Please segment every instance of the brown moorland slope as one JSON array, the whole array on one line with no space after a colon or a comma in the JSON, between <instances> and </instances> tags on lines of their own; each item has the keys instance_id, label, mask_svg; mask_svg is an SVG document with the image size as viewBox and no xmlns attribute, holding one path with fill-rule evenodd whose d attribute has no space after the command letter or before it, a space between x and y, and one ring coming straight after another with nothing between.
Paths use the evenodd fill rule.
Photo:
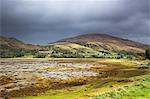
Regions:
<instances>
[{"instance_id":1,"label":"brown moorland slope","mask_svg":"<svg viewBox=\"0 0 150 99\"><path fill-rule=\"evenodd\" d=\"M123 39L118 37L112 36L105 34L97 34L93 33L95 34L85 34L73 37L60 40L57 42L69 42L78 44L89 47L95 49L103 49L107 50L120 51L137 52L144 52L145 50L145 48L150 47L150 45L148 45L132 41L127 39Z\"/></svg>"},{"instance_id":2,"label":"brown moorland slope","mask_svg":"<svg viewBox=\"0 0 150 99\"><path fill-rule=\"evenodd\" d=\"M32 50L38 50L43 49L43 47L38 45L26 44L23 42L14 38L10 37L10 38L2 36L0 36L0 47L5 47L13 49L19 49Z\"/></svg>"}]
</instances>

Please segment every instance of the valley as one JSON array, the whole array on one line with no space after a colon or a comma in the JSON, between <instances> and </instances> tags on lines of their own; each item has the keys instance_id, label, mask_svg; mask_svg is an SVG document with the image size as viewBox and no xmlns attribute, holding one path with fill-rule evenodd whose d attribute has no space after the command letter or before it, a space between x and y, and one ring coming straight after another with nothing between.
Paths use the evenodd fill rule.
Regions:
<instances>
[{"instance_id":1,"label":"valley","mask_svg":"<svg viewBox=\"0 0 150 99\"><path fill-rule=\"evenodd\" d=\"M150 51L149 49L150 45L143 44L125 39L112 36L104 34L84 34L81 35L56 41L45 45L39 45L27 44L21 41L14 38L8 37L4 37L0 36L0 98L9 99L92 99L120 99L124 98L130 99L138 97L144 97L144 99L149 99L150 95L148 94L150 85L150 60Z\"/></svg>"},{"instance_id":2,"label":"valley","mask_svg":"<svg viewBox=\"0 0 150 99\"><path fill-rule=\"evenodd\" d=\"M150 99L150 0L0 0L0 56L0 99Z\"/></svg>"}]
</instances>

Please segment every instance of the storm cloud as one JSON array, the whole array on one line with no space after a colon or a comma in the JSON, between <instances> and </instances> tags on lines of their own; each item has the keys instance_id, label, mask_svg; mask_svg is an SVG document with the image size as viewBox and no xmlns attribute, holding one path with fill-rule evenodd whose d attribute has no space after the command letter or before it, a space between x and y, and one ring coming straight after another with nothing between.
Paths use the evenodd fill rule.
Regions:
<instances>
[{"instance_id":1,"label":"storm cloud","mask_svg":"<svg viewBox=\"0 0 150 99\"><path fill-rule=\"evenodd\" d=\"M149 9L150 0L1 0L1 34L7 36L12 36L24 41L28 43L44 44L64 38L80 34L89 33L104 33L141 42L144 43L150 44L150 29L149 31L150 23L150 13Z\"/></svg>"}]
</instances>

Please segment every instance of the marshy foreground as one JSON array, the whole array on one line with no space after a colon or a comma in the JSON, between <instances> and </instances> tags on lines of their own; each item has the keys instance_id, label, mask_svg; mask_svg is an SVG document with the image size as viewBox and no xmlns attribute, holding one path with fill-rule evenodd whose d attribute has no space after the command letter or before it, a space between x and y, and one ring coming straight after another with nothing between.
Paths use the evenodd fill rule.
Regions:
<instances>
[{"instance_id":1,"label":"marshy foreground","mask_svg":"<svg viewBox=\"0 0 150 99\"><path fill-rule=\"evenodd\" d=\"M142 93L138 92L139 97L143 97L146 99L150 96L149 92L150 92L150 82L149 75L150 71L149 67L150 63L146 60L136 60L114 59L65 59L58 58L54 59L0 59L0 97L10 99L48 99L86 99L90 98L95 99L107 98L112 98L116 97L121 99L122 95L128 98L137 97L131 94L136 93L137 88L134 92L134 88L143 86L145 86L141 88L144 89ZM128 89L132 91L125 91ZM128 88L133 88L132 90Z\"/></svg>"}]
</instances>

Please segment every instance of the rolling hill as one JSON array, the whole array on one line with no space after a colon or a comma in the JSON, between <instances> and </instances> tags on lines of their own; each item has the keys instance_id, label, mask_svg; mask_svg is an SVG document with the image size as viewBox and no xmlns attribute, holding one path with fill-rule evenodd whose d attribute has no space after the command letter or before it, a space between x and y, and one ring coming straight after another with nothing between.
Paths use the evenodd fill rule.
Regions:
<instances>
[{"instance_id":1,"label":"rolling hill","mask_svg":"<svg viewBox=\"0 0 150 99\"><path fill-rule=\"evenodd\" d=\"M32 50L39 50L43 49L43 47L38 45L26 44L23 42L19 40L18 40L15 38L10 37L10 38L2 36L0 36L0 47L2 48L6 47L5 48L15 49L19 49Z\"/></svg>"},{"instance_id":2,"label":"rolling hill","mask_svg":"<svg viewBox=\"0 0 150 99\"><path fill-rule=\"evenodd\" d=\"M135 52L144 52L145 48L146 48L150 45L147 45L136 42L130 40L124 39L117 37L112 36L105 34L85 34L81 35L74 37L64 39L57 41L60 42L67 42L74 43L84 46L97 50L104 50L119 51Z\"/></svg>"},{"instance_id":3,"label":"rolling hill","mask_svg":"<svg viewBox=\"0 0 150 99\"><path fill-rule=\"evenodd\" d=\"M0 36L0 49L1 57L10 57L8 56L15 57L25 56L36 57L43 57L70 58L86 58L90 57L101 58L131 58L135 56L136 58L137 54L145 52L146 47L150 47L150 45L147 45L121 38L108 35L104 34L83 34L85 35L81 35L69 38L64 39L51 43L47 44L46 46L38 45L26 44L23 42L14 38L11 38Z\"/></svg>"},{"instance_id":4,"label":"rolling hill","mask_svg":"<svg viewBox=\"0 0 150 99\"><path fill-rule=\"evenodd\" d=\"M137 56L138 53L143 53L147 47L150 47L149 45L143 44L125 39L104 34L83 34L85 35L81 35L69 38L63 39L53 43L48 43L49 51L50 56L55 57L88 57L105 58L117 58L128 57L132 58L133 56Z\"/></svg>"}]
</instances>

